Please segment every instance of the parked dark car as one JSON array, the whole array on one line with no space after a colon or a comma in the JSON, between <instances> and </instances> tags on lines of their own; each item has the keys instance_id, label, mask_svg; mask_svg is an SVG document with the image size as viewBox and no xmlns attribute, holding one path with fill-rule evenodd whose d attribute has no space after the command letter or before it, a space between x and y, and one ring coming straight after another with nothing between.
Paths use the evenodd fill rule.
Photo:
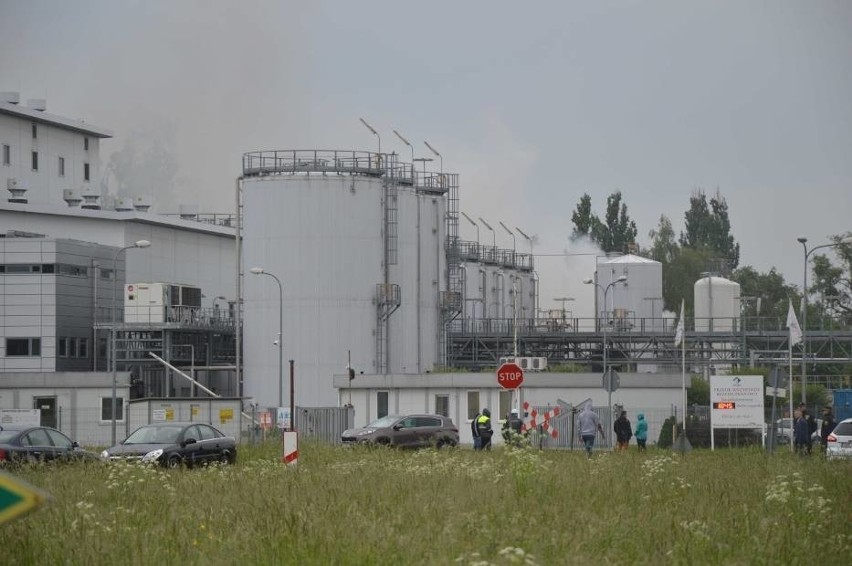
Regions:
<instances>
[{"instance_id":1,"label":"parked dark car","mask_svg":"<svg viewBox=\"0 0 852 566\"><path fill-rule=\"evenodd\" d=\"M48 427L25 425L0 425L0 465L9 464L45 462L96 461L100 460L97 454L81 449L78 443L56 429Z\"/></svg>"},{"instance_id":2,"label":"parked dark car","mask_svg":"<svg viewBox=\"0 0 852 566\"><path fill-rule=\"evenodd\" d=\"M370 443L415 448L433 446L437 448L457 446L459 439L458 429L450 418L439 415L424 414L402 416L394 415L383 417L369 424L365 427L350 429L343 432L341 441L345 444Z\"/></svg>"},{"instance_id":3,"label":"parked dark car","mask_svg":"<svg viewBox=\"0 0 852 566\"><path fill-rule=\"evenodd\" d=\"M235 463L237 454L235 438L227 436L209 424L190 422L167 422L147 425L138 428L117 446L110 447L102 452L101 457L113 460L136 461L173 468L184 466L190 467L212 463L229 464Z\"/></svg>"}]
</instances>

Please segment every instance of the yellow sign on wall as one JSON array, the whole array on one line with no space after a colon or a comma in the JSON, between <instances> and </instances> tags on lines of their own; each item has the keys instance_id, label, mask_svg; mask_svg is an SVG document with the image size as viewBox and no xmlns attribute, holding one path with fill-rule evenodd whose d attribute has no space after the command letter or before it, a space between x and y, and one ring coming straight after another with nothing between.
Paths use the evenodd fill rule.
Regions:
<instances>
[{"instance_id":1,"label":"yellow sign on wall","mask_svg":"<svg viewBox=\"0 0 852 566\"><path fill-rule=\"evenodd\" d=\"M219 410L220 424L225 424L232 420L233 420L233 408L224 408Z\"/></svg>"}]
</instances>

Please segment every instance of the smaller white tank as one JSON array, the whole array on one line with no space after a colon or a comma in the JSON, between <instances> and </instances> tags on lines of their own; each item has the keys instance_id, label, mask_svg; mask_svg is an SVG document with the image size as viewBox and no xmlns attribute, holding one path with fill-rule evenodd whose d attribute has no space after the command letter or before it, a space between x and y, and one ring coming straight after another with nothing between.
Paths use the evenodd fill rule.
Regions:
<instances>
[{"instance_id":1,"label":"smaller white tank","mask_svg":"<svg viewBox=\"0 0 852 566\"><path fill-rule=\"evenodd\" d=\"M709 276L698 280L694 285L695 317L695 331L700 332L730 332L739 327L740 301L741 294L739 284L724 278L715 276Z\"/></svg>"}]
</instances>

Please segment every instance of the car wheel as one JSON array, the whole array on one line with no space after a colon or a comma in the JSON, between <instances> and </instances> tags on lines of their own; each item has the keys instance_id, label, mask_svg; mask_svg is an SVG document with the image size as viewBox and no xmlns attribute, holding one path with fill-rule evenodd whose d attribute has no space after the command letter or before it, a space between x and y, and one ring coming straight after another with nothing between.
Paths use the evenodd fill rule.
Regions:
<instances>
[{"instance_id":1,"label":"car wheel","mask_svg":"<svg viewBox=\"0 0 852 566\"><path fill-rule=\"evenodd\" d=\"M376 444L380 446L389 446L390 444L390 439L388 438L380 438L376 440Z\"/></svg>"},{"instance_id":2,"label":"car wheel","mask_svg":"<svg viewBox=\"0 0 852 566\"><path fill-rule=\"evenodd\" d=\"M228 451L224 451L220 454L219 461L220 465L224 466L232 464L230 455Z\"/></svg>"},{"instance_id":3,"label":"car wheel","mask_svg":"<svg viewBox=\"0 0 852 566\"><path fill-rule=\"evenodd\" d=\"M452 440L448 439L440 439L436 444L436 448L438 449L447 448L451 448L455 447L455 443Z\"/></svg>"},{"instance_id":4,"label":"car wheel","mask_svg":"<svg viewBox=\"0 0 852 566\"><path fill-rule=\"evenodd\" d=\"M173 454L168 458L167 463L167 467L172 469L181 467L182 463L181 458L177 454Z\"/></svg>"}]
</instances>

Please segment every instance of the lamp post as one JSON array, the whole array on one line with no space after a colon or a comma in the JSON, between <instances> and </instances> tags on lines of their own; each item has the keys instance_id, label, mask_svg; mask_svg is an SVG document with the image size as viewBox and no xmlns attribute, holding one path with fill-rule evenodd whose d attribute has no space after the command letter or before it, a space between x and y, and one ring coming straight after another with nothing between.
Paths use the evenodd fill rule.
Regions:
<instances>
[{"instance_id":1,"label":"lamp post","mask_svg":"<svg viewBox=\"0 0 852 566\"><path fill-rule=\"evenodd\" d=\"M497 221L512 238L513 242L513 262L516 252L516 238L514 232L513 232L501 221Z\"/></svg>"},{"instance_id":2,"label":"lamp post","mask_svg":"<svg viewBox=\"0 0 852 566\"><path fill-rule=\"evenodd\" d=\"M380 156L381 154L381 139L379 133L369 124L362 118L359 118L359 119L365 127L375 135L378 139L378 152Z\"/></svg>"},{"instance_id":3,"label":"lamp post","mask_svg":"<svg viewBox=\"0 0 852 566\"><path fill-rule=\"evenodd\" d=\"M478 219L486 228L492 232L492 243L494 248L496 249L496 234L494 230L485 220L480 217L478 217Z\"/></svg>"},{"instance_id":4,"label":"lamp post","mask_svg":"<svg viewBox=\"0 0 852 566\"><path fill-rule=\"evenodd\" d=\"M479 225L473 220L465 213L461 211L462 216L466 219L475 227L477 236L477 248L479 245L480 238L479 229Z\"/></svg>"},{"instance_id":5,"label":"lamp post","mask_svg":"<svg viewBox=\"0 0 852 566\"><path fill-rule=\"evenodd\" d=\"M414 161L414 152L412 144L396 130L394 128L393 132L402 142L410 148L411 154L412 163L412 167L413 169Z\"/></svg>"},{"instance_id":6,"label":"lamp post","mask_svg":"<svg viewBox=\"0 0 852 566\"><path fill-rule=\"evenodd\" d=\"M609 426L609 431L608 435L609 441L609 447L612 448L612 402L611 397L612 391L611 376L608 375L608 357L607 330L608 322L604 319L603 330L603 367L604 379L607 380ZM588 284L592 284L603 291L604 305L605 311L607 307L607 296L609 291L615 284L627 281L627 275L622 275L609 283L604 287L597 283L592 279L585 279L583 283Z\"/></svg>"},{"instance_id":7,"label":"lamp post","mask_svg":"<svg viewBox=\"0 0 852 566\"><path fill-rule=\"evenodd\" d=\"M116 352L116 312L117 308L116 301L118 277L117 262L118 256L123 252L129 249L136 248L146 248L150 246L151 242L145 239L136 241L133 245L123 247L116 251L113 257L113 275L112 304L112 341L111 354L112 376L111 417L111 436L112 446L116 445L116 429L117 423L116 419L117 399L117 375Z\"/></svg>"},{"instance_id":8,"label":"lamp post","mask_svg":"<svg viewBox=\"0 0 852 566\"><path fill-rule=\"evenodd\" d=\"M250 269L251 273L257 275L267 275L275 280L279 289L279 327L278 338L276 341L279 351L278 368L279 378L278 407L283 407L283 288L280 279L272 273L266 271L261 267L254 267ZM290 418L294 418L292 414Z\"/></svg>"},{"instance_id":9,"label":"lamp post","mask_svg":"<svg viewBox=\"0 0 852 566\"><path fill-rule=\"evenodd\" d=\"M436 150L426 141L424 141L424 143L429 150L436 156L439 158L440 162L440 172L443 177L443 159L441 154Z\"/></svg>"},{"instance_id":10,"label":"lamp post","mask_svg":"<svg viewBox=\"0 0 852 566\"><path fill-rule=\"evenodd\" d=\"M797 238L797 241L802 244L804 252L803 294L802 313L802 325L801 329L802 337L802 347L801 376L802 382L801 403L806 403L807 368L806 364L807 354L807 313L808 297L807 280L809 256L816 250L852 243L852 236L846 237L836 242L832 243L815 246L809 250L807 246L808 241L807 237L802 236Z\"/></svg>"}]
</instances>

